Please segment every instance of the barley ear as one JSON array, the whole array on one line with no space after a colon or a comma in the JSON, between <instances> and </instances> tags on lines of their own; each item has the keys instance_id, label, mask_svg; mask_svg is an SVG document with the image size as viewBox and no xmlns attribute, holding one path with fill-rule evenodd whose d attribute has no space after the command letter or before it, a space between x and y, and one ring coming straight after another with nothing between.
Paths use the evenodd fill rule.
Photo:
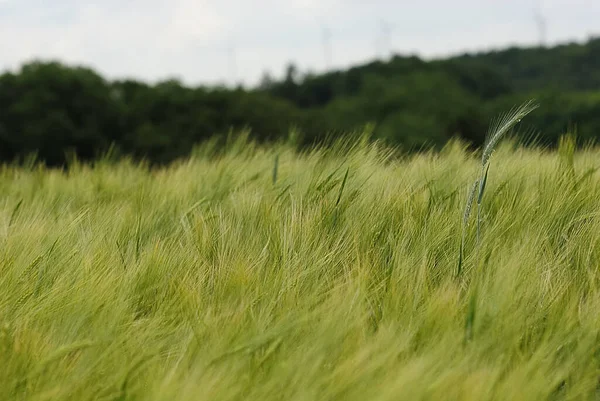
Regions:
<instances>
[{"instance_id":1,"label":"barley ear","mask_svg":"<svg viewBox=\"0 0 600 401\"><path fill-rule=\"evenodd\" d=\"M272 182L274 186L277 182L278 175L279 161L279 154L276 154L275 156L273 168L272 173Z\"/></svg>"},{"instance_id":2,"label":"barley ear","mask_svg":"<svg viewBox=\"0 0 600 401\"><path fill-rule=\"evenodd\" d=\"M501 116L493 122L487 135L482 156L482 167L488 163L490 157L493 152L496 145L503 136L526 116L539 106L532 100L529 100L518 107L511 110L507 113Z\"/></svg>"},{"instance_id":3,"label":"barley ear","mask_svg":"<svg viewBox=\"0 0 600 401\"><path fill-rule=\"evenodd\" d=\"M349 168L347 168L343 180L341 184L340 191L339 191L337 200L335 206L337 207L339 204L341 200L342 194L346 184L348 176L349 170Z\"/></svg>"},{"instance_id":4,"label":"barley ear","mask_svg":"<svg viewBox=\"0 0 600 401\"><path fill-rule=\"evenodd\" d=\"M474 328L476 315L477 301L477 297L478 293L477 288L471 295L469 302L465 320L465 326L464 343L465 345L470 342L473 338L474 334Z\"/></svg>"}]
</instances>

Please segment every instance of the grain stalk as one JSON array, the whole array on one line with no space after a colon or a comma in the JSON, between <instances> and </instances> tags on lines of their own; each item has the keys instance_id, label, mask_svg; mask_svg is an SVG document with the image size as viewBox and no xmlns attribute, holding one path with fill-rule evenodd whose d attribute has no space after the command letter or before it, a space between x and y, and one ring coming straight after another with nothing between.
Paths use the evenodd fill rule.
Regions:
<instances>
[{"instance_id":1,"label":"grain stalk","mask_svg":"<svg viewBox=\"0 0 600 401\"><path fill-rule=\"evenodd\" d=\"M518 107L512 109L493 121L488 131L484 145L482 154L480 176L474 183L469 193L463 214L462 233L457 273L457 277L461 275L464 258L464 249L466 233L466 229L474 200L476 190L478 187L477 202L477 227L476 231L477 245L477 255L479 258L482 214L482 201L487 182L490 165L490 159L499 141L517 124L526 116L538 107L531 99Z\"/></svg>"},{"instance_id":2,"label":"grain stalk","mask_svg":"<svg viewBox=\"0 0 600 401\"><path fill-rule=\"evenodd\" d=\"M476 190L478 186L479 180L476 180L473 184L469 192L463 215L462 233L459 254L459 258L457 271L456 276L460 276L462 270L462 266L464 255L464 248L466 232L466 227L468 224L469 215L470 216Z\"/></svg>"}]
</instances>

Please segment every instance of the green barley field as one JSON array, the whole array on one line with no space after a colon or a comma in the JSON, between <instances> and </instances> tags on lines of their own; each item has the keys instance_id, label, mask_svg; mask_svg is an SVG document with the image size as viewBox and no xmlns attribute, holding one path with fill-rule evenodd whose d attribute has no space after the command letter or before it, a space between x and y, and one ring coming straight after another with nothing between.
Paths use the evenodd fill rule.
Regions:
<instances>
[{"instance_id":1,"label":"green barley field","mask_svg":"<svg viewBox=\"0 0 600 401\"><path fill-rule=\"evenodd\" d=\"M481 153L453 140L443 150L410 154L361 140L300 152L285 143L262 147L242 137L224 151L215 151L209 143L196 148L190 158L162 168L150 168L142 163L105 158L92 165L73 163L67 170L51 170L34 163L24 167L4 166L0 170L0 400L296 401L489 400L600 400L600 172L600 150L592 147L574 149L567 136L556 151L522 147L506 137L493 153L480 208L476 193L470 216L464 216L470 189L482 172Z\"/></svg>"}]
</instances>

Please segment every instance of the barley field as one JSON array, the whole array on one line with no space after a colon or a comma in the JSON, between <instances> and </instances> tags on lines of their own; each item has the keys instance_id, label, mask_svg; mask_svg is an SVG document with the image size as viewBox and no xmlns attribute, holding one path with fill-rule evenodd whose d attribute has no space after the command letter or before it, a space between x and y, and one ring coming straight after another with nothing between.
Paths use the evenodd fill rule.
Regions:
<instances>
[{"instance_id":1,"label":"barley field","mask_svg":"<svg viewBox=\"0 0 600 401\"><path fill-rule=\"evenodd\" d=\"M509 139L500 143L492 156L480 207L475 199L469 217L464 214L470 189L481 173L481 154L454 140L442 150L409 155L366 140L298 152L285 144L261 146L242 138L220 153L208 143L195 149L190 158L161 169L126 160L103 159L92 165L73 163L68 170L51 170L34 163L20 167L5 165L0 172L0 400L146 400L150 401L283 400L289 401L330 400L600 400L600 173L600 150L590 147L575 150L569 138L562 141L558 151L521 147Z\"/></svg>"}]
</instances>

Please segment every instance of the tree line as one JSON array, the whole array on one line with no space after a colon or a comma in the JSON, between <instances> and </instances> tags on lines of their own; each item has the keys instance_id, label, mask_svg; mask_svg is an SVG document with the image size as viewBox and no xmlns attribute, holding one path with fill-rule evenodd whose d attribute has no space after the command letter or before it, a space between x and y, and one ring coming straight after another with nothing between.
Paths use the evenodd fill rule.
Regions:
<instances>
[{"instance_id":1,"label":"tree line","mask_svg":"<svg viewBox=\"0 0 600 401\"><path fill-rule=\"evenodd\" d=\"M211 138L225 138L233 132L248 128L252 137L260 141L286 140L293 131L297 146L308 146L359 130L366 124L374 124L373 137L410 150L443 146L450 138L458 136L477 146L483 142L489 122L493 117L528 99L535 98L541 107L527 119L538 141L552 146L566 130L576 130L578 138L587 141L595 140L600 134L600 38L593 38L583 44L572 43L553 47L511 48L499 51L462 55L442 60L426 61L414 56L396 56L386 61L378 60L348 69L320 74L301 73L291 64L281 80L267 79L257 88L189 87L176 80L150 84L134 80L108 81L88 67L66 65L57 61L36 61L25 64L16 73L6 72L0 75L0 159L4 162L18 161L33 154L49 165L61 165L74 153L82 160L92 160L109 150L162 164L188 154L194 145Z\"/></svg>"}]
</instances>

